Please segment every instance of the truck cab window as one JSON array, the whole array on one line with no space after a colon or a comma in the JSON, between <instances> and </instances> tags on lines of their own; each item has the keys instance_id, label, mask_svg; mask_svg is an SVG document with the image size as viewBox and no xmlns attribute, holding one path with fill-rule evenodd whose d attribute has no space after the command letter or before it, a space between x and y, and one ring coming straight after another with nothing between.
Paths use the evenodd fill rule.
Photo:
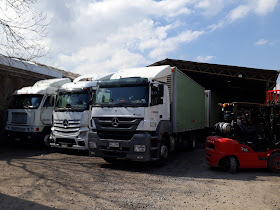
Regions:
<instances>
[{"instance_id":1,"label":"truck cab window","mask_svg":"<svg viewBox=\"0 0 280 210\"><path fill-rule=\"evenodd\" d=\"M163 104L163 98L162 100L163 94L163 85L161 84L157 85L159 86L154 86L152 83L151 88L151 106L162 104Z\"/></svg>"},{"instance_id":2,"label":"truck cab window","mask_svg":"<svg viewBox=\"0 0 280 210\"><path fill-rule=\"evenodd\" d=\"M53 107L54 105L54 100L53 96L48 96L46 99L44 104L43 107Z\"/></svg>"},{"instance_id":3,"label":"truck cab window","mask_svg":"<svg viewBox=\"0 0 280 210\"><path fill-rule=\"evenodd\" d=\"M148 102L148 86L138 85L140 86L134 85L124 85L120 86L106 87L101 87L97 90L96 99L95 105L100 106L105 106L103 105L110 106L147 106Z\"/></svg>"},{"instance_id":4,"label":"truck cab window","mask_svg":"<svg viewBox=\"0 0 280 210\"><path fill-rule=\"evenodd\" d=\"M13 95L13 100L9 108L12 109L37 109L40 105L43 98L43 95L35 94L24 94L20 95Z\"/></svg>"},{"instance_id":5,"label":"truck cab window","mask_svg":"<svg viewBox=\"0 0 280 210\"><path fill-rule=\"evenodd\" d=\"M107 88L102 88L98 91L97 98L97 102L102 103L109 103L111 98L111 91L106 89Z\"/></svg>"}]
</instances>

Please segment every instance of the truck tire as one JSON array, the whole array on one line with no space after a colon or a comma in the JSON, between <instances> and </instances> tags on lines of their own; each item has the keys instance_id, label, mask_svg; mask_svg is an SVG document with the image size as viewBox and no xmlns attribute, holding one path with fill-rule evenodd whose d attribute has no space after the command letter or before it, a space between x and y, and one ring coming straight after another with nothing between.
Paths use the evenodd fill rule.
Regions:
<instances>
[{"instance_id":1,"label":"truck tire","mask_svg":"<svg viewBox=\"0 0 280 210\"><path fill-rule=\"evenodd\" d=\"M196 143L197 135L195 132L191 132L188 143L188 148L190 151L194 151L196 147Z\"/></svg>"},{"instance_id":2,"label":"truck tire","mask_svg":"<svg viewBox=\"0 0 280 210\"><path fill-rule=\"evenodd\" d=\"M178 141L176 145L175 143L175 150L179 152L185 152L189 150L189 143L188 138L187 136L179 135L178 137Z\"/></svg>"},{"instance_id":3,"label":"truck tire","mask_svg":"<svg viewBox=\"0 0 280 210\"><path fill-rule=\"evenodd\" d=\"M229 160L229 167L228 171L232 174L236 173L237 169L237 162L235 158L233 157L229 157L228 162Z\"/></svg>"},{"instance_id":4,"label":"truck tire","mask_svg":"<svg viewBox=\"0 0 280 210\"><path fill-rule=\"evenodd\" d=\"M44 137L43 141L45 142L43 142L44 146L49 147L50 145L50 135L48 134L47 133Z\"/></svg>"},{"instance_id":5,"label":"truck tire","mask_svg":"<svg viewBox=\"0 0 280 210\"><path fill-rule=\"evenodd\" d=\"M277 153L273 153L272 156L271 154L268 160L268 166L269 170L276 173L280 173L280 154L278 151Z\"/></svg>"},{"instance_id":6,"label":"truck tire","mask_svg":"<svg viewBox=\"0 0 280 210\"><path fill-rule=\"evenodd\" d=\"M162 165L166 163L168 158L169 153L168 140L164 137L162 137L160 144L159 151L160 149L159 154L159 156L158 165Z\"/></svg>"}]
</instances>

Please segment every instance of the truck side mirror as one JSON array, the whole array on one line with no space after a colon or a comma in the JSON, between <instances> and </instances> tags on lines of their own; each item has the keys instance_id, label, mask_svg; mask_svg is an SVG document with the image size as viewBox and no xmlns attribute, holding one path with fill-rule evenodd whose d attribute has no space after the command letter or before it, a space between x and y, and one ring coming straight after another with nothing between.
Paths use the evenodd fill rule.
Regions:
<instances>
[{"instance_id":1,"label":"truck side mirror","mask_svg":"<svg viewBox=\"0 0 280 210\"><path fill-rule=\"evenodd\" d=\"M160 98L164 96L164 88L163 84L159 84L158 87L158 93Z\"/></svg>"}]
</instances>

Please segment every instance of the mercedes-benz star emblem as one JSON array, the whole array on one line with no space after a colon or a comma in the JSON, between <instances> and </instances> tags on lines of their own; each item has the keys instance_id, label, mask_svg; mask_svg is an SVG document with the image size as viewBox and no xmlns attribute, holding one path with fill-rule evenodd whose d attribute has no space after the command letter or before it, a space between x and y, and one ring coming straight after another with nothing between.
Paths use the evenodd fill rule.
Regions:
<instances>
[{"instance_id":1,"label":"mercedes-benz star emblem","mask_svg":"<svg viewBox=\"0 0 280 210\"><path fill-rule=\"evenodd\" d=\"M111 123L113 127L117 127L119 124L119 119L115 117L114 117L111 122Z\"/></svg>"},{"instance_id":2,"label":"mercedes-benz star emblem","mask_svg":"<svg viewBox=\"0 0 280 210\"><path fill-rule=\"evenodd\" d=\"M67 121L66 118L63 122L63 126L66 127L69 125L68 119Z\"/></svg>"}]
</instances>

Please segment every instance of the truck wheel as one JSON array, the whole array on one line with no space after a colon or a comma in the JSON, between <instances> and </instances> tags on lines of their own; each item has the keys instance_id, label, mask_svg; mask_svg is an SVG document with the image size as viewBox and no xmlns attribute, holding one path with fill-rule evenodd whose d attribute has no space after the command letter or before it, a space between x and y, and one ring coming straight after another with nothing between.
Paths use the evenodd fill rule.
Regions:
<instances>
[{"instance_id":1,"label":"truck wheel","mask_svg":"<svg viewBox=\"0 0 280 210\"><path fill-rule=\"evenodd\" d=\"M50 145L50 135L48 134L44 136L44 143L43 141L44 145L45 146L49 147Z\"/></svg>"},{"instance_id":2,"label":"truck wheel","mask_svg":"<svg viewBox=\"0 0 280 210\"><path fill-rule=\"evenodd\" d=\"M103 158L106 162L111 164L116 163L117 159L113 157L105 157Z\"/></svg>"},{"instance_id":3,"label":"truck wheel","mask_svg":"<svg viewBox=\"0 0 280 210\"><path fill-rule=\"evenodd\" d=\"M181 152L185 152L189 150L189 143L187 139L188 139L186 136L180 135L178 137L178 142L179 143L175 144L175 150Z\"/></svg>"},{"instance_id":4,"label":"truck wheel","mask_svg":"<svg viewBox=\"0 0 280 210\"><path fill-rule=\"evenodd\" d=\"M196 146L196 140L197 136L195 132L191 132L190 136L189 141L188 147L190 151L191 151L195 150Z\"/></svg>"},{"instance_id":5,"label":"truck wheel","mask_svg":"<svg viewBox=\"0 0 280 210\"><path fill-rule=\"evenodd\" d=\"M235 158L233 157L229 157L228 162L229 160L229 167L228 171L232 174L236 173L237 169L237 162Z\"/></svg>"},{"instance_id":6,"label":"truck wheel","mask_svg":"<svg viewBox=\"0 0 280 210\"><path fill-rule=\"evenodd\" d=\"M169 156L168 140L164 137L162 137L160 145L159 157L159 161L158 161L160 165L165 163L166 161L167 163L168 154Z\"/></svg>"},{"instance_id":7,"label":"truck wheel","mask_svg":"<svg viewBox=\"0 0 280 210\"><path fill-rule=\"evenodd\" d=\"M268 162L268 166L269 170L273 172L280 173L280 153L272 153L274 154L270 155Z\"/></svg>"}]
</instances>

